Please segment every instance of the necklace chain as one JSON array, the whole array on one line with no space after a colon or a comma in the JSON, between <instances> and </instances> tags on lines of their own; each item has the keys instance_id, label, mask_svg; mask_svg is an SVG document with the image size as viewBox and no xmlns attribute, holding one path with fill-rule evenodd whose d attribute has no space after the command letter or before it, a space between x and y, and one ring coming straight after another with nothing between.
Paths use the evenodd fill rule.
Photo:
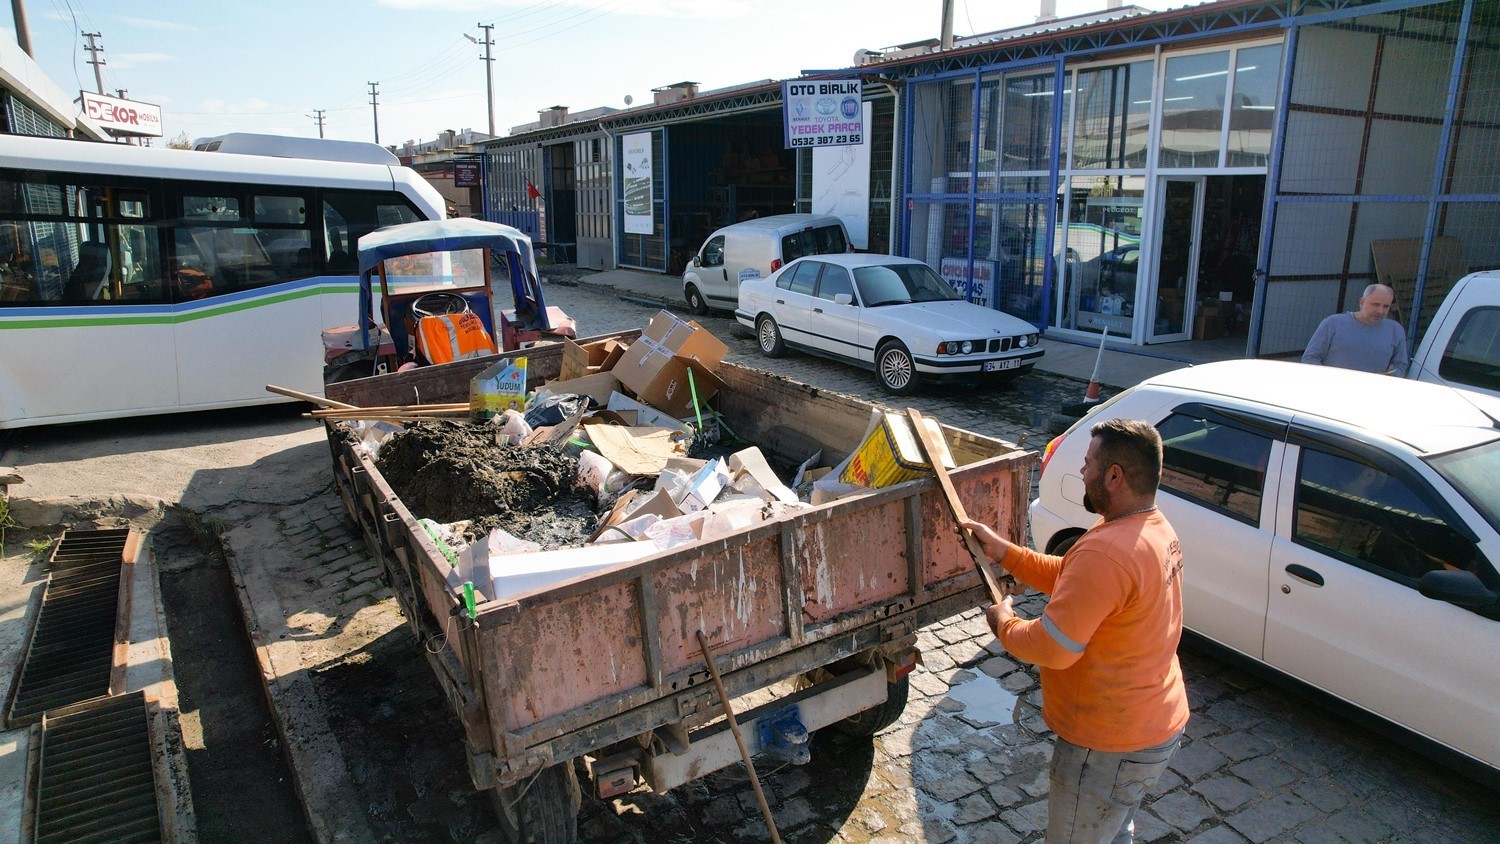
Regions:
<instances>
[{"instance_id":1,"label":"necklace chain","mask_svg":"<svg viewBox=\"0 0 1500 844\"><path fill-rule=\"evenodd\" d=\"M1125 513L1116 516L1106 520L1107 522L1111 522L1131 516L1147 513L1157 510L1157 506L1153 504L1149 506Z\"/></svg>"}]
</instances>

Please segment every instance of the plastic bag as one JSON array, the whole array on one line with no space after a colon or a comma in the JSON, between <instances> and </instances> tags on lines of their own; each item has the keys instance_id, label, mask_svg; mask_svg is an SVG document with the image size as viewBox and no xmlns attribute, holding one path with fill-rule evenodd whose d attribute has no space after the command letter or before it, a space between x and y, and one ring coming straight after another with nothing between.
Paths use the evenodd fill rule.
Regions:
<instances>
[{"instance_id":1,"label":"plastic bag","mask_svg":"<svg viewBox=\"0 0 1500 844\"><path fill-rule=\"evenodd\" d=\"M525 421L534 428L556 425L590 406L591 400L588 396L576 394L559 394L547 396L531 405L526 411Z\"/></svg>"},{"instance_id":2,"label":"plastic bag","mask_svg":"<svg viewBox=\"0 0 1500 844\"><path fill-rule=\"evenodd\" d=\"M514 409L506 408L502 414L491 420L497 427L495 436L497 445L505 445L514 446L519 445L532 433L533 429L531 425L527 423L523 415Z\"/></svg>"}]
</instances>

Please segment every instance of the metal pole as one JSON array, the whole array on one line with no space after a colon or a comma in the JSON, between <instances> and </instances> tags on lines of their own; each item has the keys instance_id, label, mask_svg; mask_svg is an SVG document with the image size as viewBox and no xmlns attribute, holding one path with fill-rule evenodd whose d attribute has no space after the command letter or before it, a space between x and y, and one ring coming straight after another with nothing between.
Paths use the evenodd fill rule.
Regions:
<instances>
[{"instance_id":1,"label":"metal pole","mask_svg":"<svg viewBox=\"0 0 1500 844\"><path fill-rule=\"evenodd\" d=\"M104 48L96 44L95 39L101 37L100 33L82 32L82 36L88 39L89 43L85 46L85 50L90 53L91 57L88 61L94 68L98 94L104 95L104 90L102 79L101 67L106 64L105 60L99 58L98 54L102 52Z\"/></svg>"},{"instance_id":2,"label":"metal pole","mask_svg":"<svg viewBox=\"0 0 1500 844\"><path fill-rule=\"evenodd\" d=\"M496 134L492 74L494 60L492 54L492 47L495 43L491 37L491 31L495 25L479 23L478 27L485 31L483 44L485 48L484 60L486 69L488 124L488 132L493 138Z\"/></svg>"},{"instance_id":3,"label":"metal pole","mask_svg":"<svg viewBox=\"0 0 1500 844\"><path fill-rule=\"evenodd\" d=\"M13 17L16 31L18 46L29 56L34 58L24 6L24 0L12 0Z\"/></svg>"},{"instance_id":4,"label":"metal pole","mask_svg":"<svg viewBox=\"0 0 1500 844\"><path fill-rule=\"evenodd\" d=\"M714 662L708 641L700 629L696 635L722 705L726 719L748 772L750 782L773 843L780 844L781 840L755 770L752 759L741 733L724 686Z\"/></svg>"},{"instance_id":5,"label":"metal pole","mask_svg":"<svg viewBox=\"0 0 1500 844\"><path fill-rule=\"evenodd\" d=\"M374 130L374 141L378 146L379 142L378 117L378 82L366 82L370 87L370 92Z\"/></svg>"}]
</instances>

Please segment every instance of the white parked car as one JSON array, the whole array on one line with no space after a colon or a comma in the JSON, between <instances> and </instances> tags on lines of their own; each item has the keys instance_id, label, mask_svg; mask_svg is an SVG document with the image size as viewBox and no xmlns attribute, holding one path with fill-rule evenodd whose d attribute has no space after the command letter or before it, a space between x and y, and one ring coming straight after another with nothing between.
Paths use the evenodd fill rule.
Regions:
<instances>
[{"instance_id":1,"label":"white parked car","mask_svg":"<svg viewBox=\"0 0 1500 844\"><path fill-rule=\"evenodd\" d=\"M923 380L1011 380L1030 371L1042 354L1036 327L1016 317L965 301L932 268L915 259L869 254L842 254L800 258L766 278L745 280L740 286L736 320L754 331L761 352L775 358L790 347L875 370L880 384L892 394L911 394Z\"/></svg>"},{"instance_id":2,"label":"white parked car","mask_svg":"<svg viewBox=\"0 0 1500 844\"><path fill-rule=\"evenodd\" d=\"M1197 366L1154 377L1100 405L1047 447L1036 501L1031 506L1032 541L1037 548L1059 554L1098 518L1084 510L1081 468L1092 424L1107 418L1141 418L1155 423L1164 441L1164 468L1157 503L1181 537L1185 625L1191 632L1308 687L1400 727L1420 745L1493 783L1500 783L1500 473L1500 398L1444 386L1328 367L1243 359Z\"/></svg>"}]
</instances>

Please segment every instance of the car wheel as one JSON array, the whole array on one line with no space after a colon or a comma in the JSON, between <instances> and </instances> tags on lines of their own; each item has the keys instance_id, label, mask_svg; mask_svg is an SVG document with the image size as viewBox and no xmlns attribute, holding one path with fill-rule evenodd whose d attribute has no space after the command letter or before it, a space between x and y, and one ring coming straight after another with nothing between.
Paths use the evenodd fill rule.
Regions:
<instances>
[{"instance_id":1,"label":"car wheel","mask_svg":"<svg viewBox=\"0 0 1500 844\"><path fill-rule=\"evenodd\" d=\"M756 335L759 348L765 356L773 358L781 357L785 354L786 348L780 331L774 319L767 315L763 315L757 319L757 330Z\"/></svg>"},{"instance_id":2,"label":"car wheel","mask_svg":"<svg viewBox=\"0 0 1500 844\"><path fill-rule=\"evenodd\" d=\"M1073 546L1082 534L1080 533L1072 533L1053 540L1046 549L1046 553L1052 555L1061 556L1067 553Z\"/></svg>"},{"instance_id":3,"label":"car wheel","mask_svg":"<svg viewBox=\"0 0 1500 844\"><path fill-rule=\"evenodd\" d=\"M703 296L695 285L689 284L685 290L685 298L688 306L691 313L698 316L704 316L710 311Z\"/></svg>"},{"instance_id":4,"label":"car wheel","mask_svg":"<svg viewBox=\"0 0 1500 844\"><path fill-rule=\"evenodd\" d=\"M890 341L880 347L876 356L876 369L879 382L886 391L895 395L908 395L916 391L917 385L917 375L914 362L907 348L898 341Z\"/></svg>"}]
</instances>

